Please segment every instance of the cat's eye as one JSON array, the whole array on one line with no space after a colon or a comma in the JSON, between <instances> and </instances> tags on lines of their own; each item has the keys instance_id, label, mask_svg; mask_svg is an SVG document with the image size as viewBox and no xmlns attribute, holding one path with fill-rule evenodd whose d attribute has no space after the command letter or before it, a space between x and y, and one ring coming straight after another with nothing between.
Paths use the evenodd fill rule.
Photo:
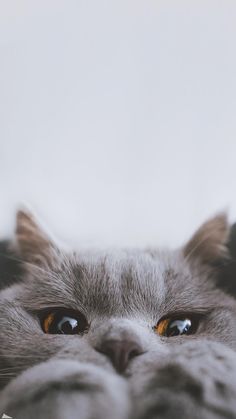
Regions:
<instances>
[{"instance_id":1,"label":"cat's eye","mask_svg":"<svg viewBox=\"0 0 236 419\"><path fill-rule=\"evenodd\" d=\"M42 328L45 334L69 334L71 335L74 334L81 334L85 333L88 329L88 323L84 315L79 312L72 310L61 309L57 309L49 312L42 318L41 323Z\"/></svg>"},{"instance_id":2,"label":"cat's eye","mask_svg":"<svg viewBox=\"0 0 236 419\"><path fill-rule=\"evenodd\" d=\"M177 316L173 318L165 318L159 321L157 325L154 328L155 332L161 336L170 337L181 335L189 335L195 333L197 328L198 324L197 318L196 318L189 316L183 316L177 317Z\"/></svg>"}]
</instances>

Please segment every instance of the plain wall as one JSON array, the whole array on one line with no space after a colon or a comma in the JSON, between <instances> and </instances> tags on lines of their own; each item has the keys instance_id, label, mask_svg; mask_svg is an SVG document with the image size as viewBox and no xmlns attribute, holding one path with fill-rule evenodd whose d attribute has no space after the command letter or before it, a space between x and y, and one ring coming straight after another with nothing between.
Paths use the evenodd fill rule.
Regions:
<instances>
[{"instance_id":1,"label":"plain wall","mask_svg":"<svg viewBox=\"0 0 236 419\"><path fill-rule=\"evenodd\" d=\"M0 227L2 238L13 231L15 209L22 204L32 207L57 235L71 243L126 245L166 245L175 246L183 242L204 219L222 209L228 209L232 222L236 216L236 2L225 0L170 1L138 0L41 1L1 0L0 5Z\"/></svg>"}]
</instances>

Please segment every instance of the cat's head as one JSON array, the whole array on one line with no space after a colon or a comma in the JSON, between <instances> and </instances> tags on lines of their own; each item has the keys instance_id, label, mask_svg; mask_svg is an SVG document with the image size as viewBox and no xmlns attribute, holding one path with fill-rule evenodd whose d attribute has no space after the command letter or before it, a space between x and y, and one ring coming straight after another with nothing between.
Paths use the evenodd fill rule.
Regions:
<instances>
[{"instance_id":1,"label":"cat's head","mask_svg":"<svg viewBox=\"0 0 236 419\"><path fill-rule=\"evenodd\" d=\"M174 251L150 249L142 250L87 251L69 252L62 250L54 242L39 226L31 214L20 211L17 216L16 240L14 247L15 259L22 261L20 282L11 282L0 291L0 362L5 368L13 366L19 371L53 357L78 359L80 361L92 363L123 374L132 375L144 365L150 365L151 359L162 359L175 348L188 342L206 339L222 342L232 347L236 348L236 299L223 291L222 285L226 286L227 277L221 273L230 259L228 243L230 235L230 228L226 216L221 214L204 223L183 247Z\"/></svg>"}]
</instances>

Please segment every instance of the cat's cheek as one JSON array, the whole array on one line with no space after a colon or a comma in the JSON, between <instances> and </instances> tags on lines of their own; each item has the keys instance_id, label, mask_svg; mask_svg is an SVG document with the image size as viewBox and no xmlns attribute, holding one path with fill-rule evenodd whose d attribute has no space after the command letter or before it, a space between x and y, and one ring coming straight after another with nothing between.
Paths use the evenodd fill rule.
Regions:
<instances>
[{"instance_id":1,"label":"cat's cheek","mask_svg":"<svg viewBox=\"0 0 236 419\"><path fill-rule=\"evenodd\" d=\"M122 378L115 374L111 374L96 366L89 364L72 361L56 360L58 361L49 361L38 365L24 372L9 384L0 395L0 411L4 411L13 417L20 419L32 417L36 419L64 419L67 417L74 419L90 419L94 417L98 419L127 419L130 411L130 404L128 386L126 381Z\"/></svg>"},{"instance_id":2,"label":"cat's cheek","mask_svg":"<svg viewBox=\"0 0 236 419\"><path fill-rule=\"evenodd\" d=\"M61 341L61 345L58 351L54 354L53 358L56 360L75 361L82 363L86 363L94 365L95 367L99 367L108 372L114 373L114 368L108 357L93 348L90 344L85 336L80 337L76 336L58 336L59 338L57 342Z\"/></svg>"}]
</instances>

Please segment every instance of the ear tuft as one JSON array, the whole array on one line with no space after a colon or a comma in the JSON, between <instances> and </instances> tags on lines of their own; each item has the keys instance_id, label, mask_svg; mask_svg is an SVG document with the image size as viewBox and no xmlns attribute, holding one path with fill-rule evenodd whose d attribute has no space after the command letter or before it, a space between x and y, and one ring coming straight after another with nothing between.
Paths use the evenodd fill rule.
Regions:
<instances>
[{"instance_id":1,"label":"ear tuft","mask_svg":"<svg viewBox=\"0 0 236 419\"><path fill-rule=\"evenodd\" d=\"M41 265L45 264L49 264L51 260L51 256L53 248L55 248L48 236L41 227L40 227L31 213L27 211L19 210L16 217L16 237L18 248L19 253L23 260L33 263Z\"/></svg>"},{"instance_id":2,"label":"ear tuft","mask_svg":"<svg viewBox=\"0 0 236 419\"><path fill-rule=\"evenodd\" d=\"M184 255L186 259L200 259L204 263L213 264L220 260L228 257L227 241L229 240L230 228L227 215L225 213L221 213L205 222L196 232L189 241L184 248Z\"/></svg>"}]
</instances>

